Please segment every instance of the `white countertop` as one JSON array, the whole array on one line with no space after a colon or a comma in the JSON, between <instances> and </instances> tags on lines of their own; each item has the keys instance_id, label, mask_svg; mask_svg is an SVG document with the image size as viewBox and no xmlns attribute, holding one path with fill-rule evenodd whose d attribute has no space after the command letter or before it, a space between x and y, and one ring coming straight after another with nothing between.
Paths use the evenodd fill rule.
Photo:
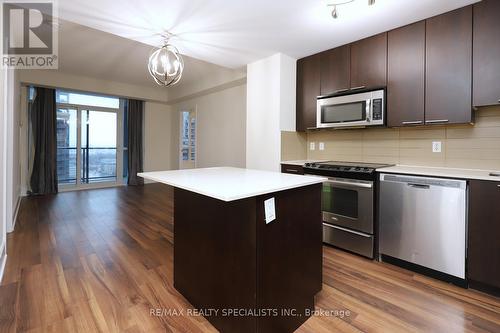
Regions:
<instances>
[{"instance_id":1,"label":"white countertop","mask_svg":"<svg viewBox=\"0 0 500 333\"><path fill-rule=\"evenodd\" d=\"M139 173L140 177L166 184L183 189L225 201L231 201L304 186L322 183L326 178L315 176L309 176L295 175L276 172L247 169L228 167L217 167L213 168L205 168L151 172Z\"/></svg>"},{"instance_id":2,"label":"white countertop","mask_svg":"<svg viewBox=\"0 0 500 333\"><path fill-rule=\"evenodd\" d=\"M500 171L491 170L469 169L450 168L440 167L411 166L404 165L397 165L392 167L378 168L377 172L390 173L406 174L452 178L483 180L494 181L500 181L500 177L490 176L489 174L492 172L500 174Z\"/></svg>"},{"instance_id":3,"label":"white countertop","mask_svg":"<svg viewBox=\"0 0 500 333\"><path fill-rule=\"evenodd\" d=\"M293 165L302 166L306 163L324 162L329 161L327 160L290 160L288 161L281 161L281 164Z\"/></svg>"}]
</instances>

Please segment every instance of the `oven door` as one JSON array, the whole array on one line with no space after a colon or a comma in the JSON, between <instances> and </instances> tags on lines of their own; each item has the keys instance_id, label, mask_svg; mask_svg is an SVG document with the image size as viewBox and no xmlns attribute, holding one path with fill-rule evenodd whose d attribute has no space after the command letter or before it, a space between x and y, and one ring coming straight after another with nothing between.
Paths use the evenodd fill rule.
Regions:
<instances>
[{"instance_id":1,"label":"oven door","mask_svg":"<svg viewBox=\"0 0 500 333\"><path fill-rule=\"evenodd\" d=\"M374 203L373 188L373 182L369 181L334 178L329 178L323 185L322 200L323 222L330 224L342 226L350 229L367 233L373 234L373 207Z\"/></svg>"}]
</instances>

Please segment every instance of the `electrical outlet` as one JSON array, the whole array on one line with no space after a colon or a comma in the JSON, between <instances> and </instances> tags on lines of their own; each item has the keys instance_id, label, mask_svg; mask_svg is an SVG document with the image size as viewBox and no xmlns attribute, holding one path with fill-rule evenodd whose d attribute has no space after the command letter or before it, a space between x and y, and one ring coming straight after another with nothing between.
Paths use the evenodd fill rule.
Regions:
<instances>
[{"instance_id":1,"label":"electrical outlet","mask_svg":"<svg viewBox=\"0 0 500 333\"><path fill-rule=\"evenodd\" d=\"M322 151L325 149L325 145L324 142L319 142L319 150Z\"/></svg>"},{"instance_id":2,"label":"electrical outlet","mask_svg":"<svg viewBox=\"0 0 500 333\"><path fill-rule=\"evenodd\" d=\"M432 142L432 152L435 153L441 153L442 149L442 142L440 141L434 141L436 142Z\"/></svg>"},{"instance_id":3,"label":"electrical outlet","mask_svg":"<svg viewBox=\"0 0 500 333\"><path fill-rule=\"evenodd\" d=\"M315 142L310 142L310 150L313 151L315 150Z\"/></svg>"}]
</instances>

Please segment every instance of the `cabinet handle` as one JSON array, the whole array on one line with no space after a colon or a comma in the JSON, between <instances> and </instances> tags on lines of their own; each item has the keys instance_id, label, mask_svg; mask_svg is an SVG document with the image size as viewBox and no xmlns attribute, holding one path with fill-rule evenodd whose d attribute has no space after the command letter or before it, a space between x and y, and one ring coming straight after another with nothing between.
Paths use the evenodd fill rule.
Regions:
<instances>
[{"instance_id":1,"label":"cabinet handle","mask_svg":"<svg viewBox=\"0 0 500 333\"><path fill-rule=\"evenodd\" d=\"M489 176L498 177L500 177L500 173L495 172L491 172L490 174L489 172Z\"/></svg>"},{"instance_id":2,"label":"cabinet handle","mask_svg":"<svg viewBox=\"0 0 500 333\"><path fill-rule=\"evenodd\" d=\"M336 229L353 234L355 234L366 238L370 238L371 236L372 235L362 234L364 233L354 231L349 229L334 225L331 225L326 223L322 223L323 225L323 226L331 228Z\"/></svg>"},{"instance_id":3,"label":"cabinet handle","mask_svg":"<svg viewBox=\"0 0 500 333\"><path fill-rule=\"evenodd\" d=\"M403 121L402 124L404 125L408 125L421 124L424 122L422 121Z\"/></svg>"},{"instance_id":4,"label":"cabinet handle","mask_svg":"<svg viewBox=\"0 0 500 333\"><path fill-rule=\"evenodd\" d=\"M498 188L500 188L500 185L497 185Z\"/></svg>"},{"instance_id":5,"label":"cabinet handle","mask_svg":"<svg viewBox=\"0 0 500 333\"><path fill-rule=\"evenodd\" d=\"M350 88L350 90L354 90L363 89L367 87L365 86L360 86L356 87Z\"/></svg>"},{"instance_id":6,"label":"cabinet handle","mask_svg":"<svg viewBox=\"0 0 500 333\"><path fill-rule=\"evenodd\" d=\"M442 119L440 120L426 120L425 122L430 124L435 123L446 123L450 121L447 119Z\"/></svg>"},{"instance_id":7,"label":"cabinet handle","mask_svg":"<svg viewBox=\"0 0 500 333\"><path fill-rule=\"evenodd\" d=\"M285 169L286 172L291 172L295 173L299 172L299 170L291 169Z\"/></svg>"}]
</instances>

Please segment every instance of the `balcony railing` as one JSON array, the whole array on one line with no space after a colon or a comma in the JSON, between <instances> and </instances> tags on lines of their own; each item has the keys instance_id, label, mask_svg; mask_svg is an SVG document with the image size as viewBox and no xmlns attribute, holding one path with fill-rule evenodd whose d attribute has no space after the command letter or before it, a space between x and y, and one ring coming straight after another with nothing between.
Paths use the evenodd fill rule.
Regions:
<instances>
[{"instance_id":1,"label":"balcony railing","mask_svg":"<svg viewBox=\"0 0 500 333\"><path fill-rule=\"evenodd\" d=\"M89 183L115 180L117 172L116 164L117 160L116 151L116 147L81 147L81 183ZM77 168L76 161L77 147L58 147L57 160L58 179L60 184L76 184L76 172Z\"/></svg>"}]
</instances>

